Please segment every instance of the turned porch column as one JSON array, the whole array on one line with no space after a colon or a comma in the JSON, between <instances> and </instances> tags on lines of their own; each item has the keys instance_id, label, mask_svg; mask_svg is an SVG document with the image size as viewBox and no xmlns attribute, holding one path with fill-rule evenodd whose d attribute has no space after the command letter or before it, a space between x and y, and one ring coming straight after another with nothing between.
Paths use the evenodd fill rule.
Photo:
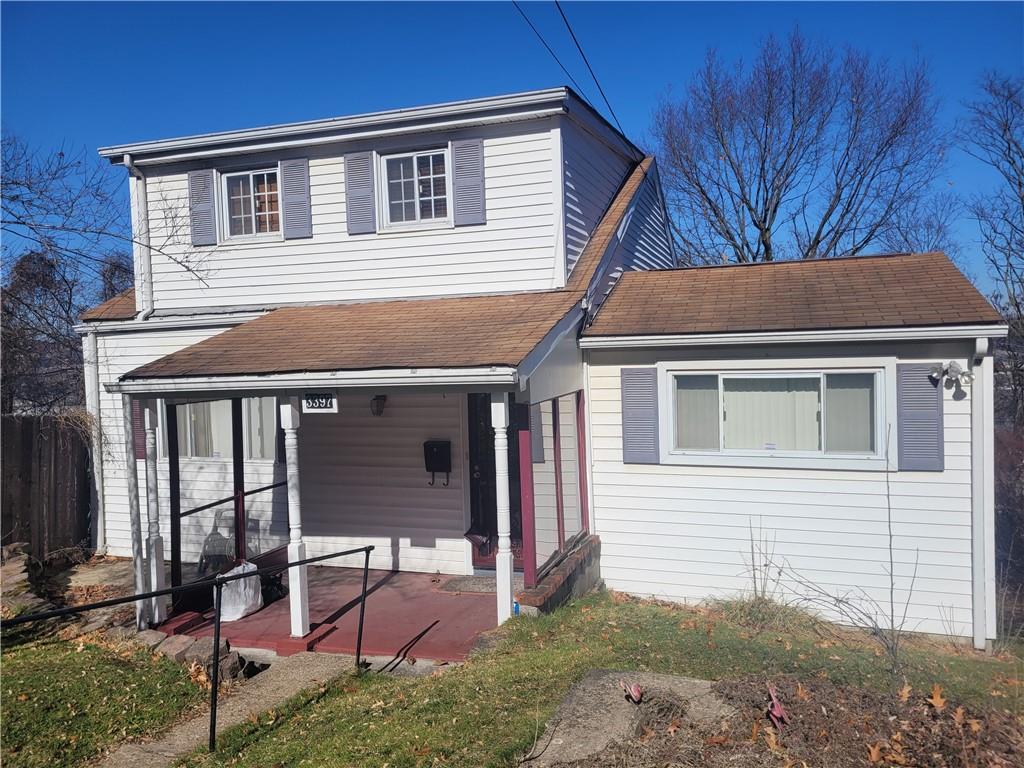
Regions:
<instances>
[{"instance_id":1,"label":"turned porch column","mask_svg":"<svg viewBox=\"0 0 1024 768\"><path fill-rule=\"evenodd\" d=\"M133 411L133 398L125 393L121 398L122 408L123 449L125 453L125 465L134 578L134 589L136 594L148 591L148 582L145 559L139 493L137 461L135 451ZM136 627L141 630L146 628L150 610L146 601L135 601Z\"/></svg>"},{"instance_id":2,"label":"turned porch column","mask_svg":"<svg viewBox=\"0 0 1024 768\"><path fill-rule=\"evenodd\" d=\"M511 548L511 518L510 511L508 431L509 421L508 395L504 393L491 393L491 420L494 433L495 488L498 541L498 550L496 556L497 617L499 626L511 617L513 612L513 556Z\"/></svg>"},{"instance_id":3,"label":"turned porch column","mask_svg":"<svg viewBox=\"0 0 1024 768\"><path fill-rule=\"evenodd\" d=\"M158 405L156 400L146 400L142 404L145 434L145 449L148 531L146 550L149 568L149 588L154 591L166 588L166 577L162 537L160 532L157 439ZM151 609L151 619L154 624L159 624L167 618L166 597L152 598Z\"/></svg>"},{"instance_id":4,"label":"turned porch column","mask_svg":"<svg viewBox=\"0 0 1024 768\"><path fill-rule=\"evenodd\" d=\"M278 399L281 426L284 432L289 528L288 561L306 559L305 548L302 536L298 438L297 434L300 420L299 401L297 397L283 397ZM307 567L303 566L289 568L289 591L291 626L291 637L302 637L310 632Z\"/></svg>"}]
</instances>

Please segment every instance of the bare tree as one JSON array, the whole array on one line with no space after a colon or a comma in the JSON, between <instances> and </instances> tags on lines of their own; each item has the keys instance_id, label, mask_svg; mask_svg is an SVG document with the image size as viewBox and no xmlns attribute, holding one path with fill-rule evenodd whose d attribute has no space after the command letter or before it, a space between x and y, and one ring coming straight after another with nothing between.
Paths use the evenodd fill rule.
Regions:
<instances>
[{"instance_id":1,"label":"bare tree","mask_svg":"<svg viewBox=\"0 0 1024 768\"><path fill-rule=\"evenodd\" d=\"M4 361L0 387L3 411L54 412L83 403L81 340L73 327L87 307L121 292L132 284L131 235L126 202L116 191L122 180L109 167L89 159L85 152L36 153L14 136L4 136L2 144L2 300L2 346Z\"/></svg>"},{"instance_id":2,"label":"bare tree","mask_svg":"<svg viewBox=\"0 0 1024 768\"><path fill-rule=\"evenodd\" d=\"M942 165L947 143L936 125L936 104L923 65L899 68L851 49L835 59L832 51L809 43L796 31L784 43L769 37L748 67L724 64L712 50L681 100L666 99L655 113L653 131L658 147L660 165L682 251L692 262L748 262L855 255L876 244L914 250L945 245L949 233L941 226L923 227L934 235L917 242L920 225L908 219L920 206ZM929 215L944 213L940 207L929 210Z\"/></svg>"},{"instance_id":3,"label":"bare tree","mask_svg":"<svg viewBox=\"0 0 1024 768\"><path fill-rule=\"evenodd\" d=\"M962 131L966 151L995 170L998 175L998 186L988 194L976 196L970 203L969 209L980 230L982 251L990 274L997 284L996 299L1010 327L1009 337L997 355L1001 420L1019 428L1024 427L1024 78L988 73L981 81L982 97L968 105L968 119Z\"/></svg>"}]
</instances>

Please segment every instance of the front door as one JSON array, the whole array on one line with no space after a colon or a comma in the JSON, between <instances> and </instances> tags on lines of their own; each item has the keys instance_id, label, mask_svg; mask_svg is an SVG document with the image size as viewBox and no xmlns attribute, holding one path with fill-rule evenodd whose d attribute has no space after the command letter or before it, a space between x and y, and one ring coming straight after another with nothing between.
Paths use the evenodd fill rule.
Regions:
<instances>
[{"instance_id":1,"label":"front door","mask_svg":"<svg viewBox=\"0 0 1024 768\"><path fill-rule=\"evenodd\" d=\"M470 528L467 535L474 544L474 566L493 566L497 543L497 527L494 446L489 393L470 393L468 397L468 442L470 466ZM509 431L509 486L512 546L517 566L520 562L522 536L521 503L519 483L518 433L517 414L525 410L513 406L510 411L513 417Z\"/></svg>"}]
</instances>

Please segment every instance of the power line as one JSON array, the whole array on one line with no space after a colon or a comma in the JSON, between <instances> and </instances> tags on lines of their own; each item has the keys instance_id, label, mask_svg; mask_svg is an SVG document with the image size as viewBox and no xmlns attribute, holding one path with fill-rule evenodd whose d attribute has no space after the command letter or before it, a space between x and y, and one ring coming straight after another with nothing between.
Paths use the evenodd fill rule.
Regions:
<instances>
[{"instance_id":1,"label":"power line","mask_svg":"<svg viewBox=\"0 0 1024 768\"><path fill-rule=\"evenodd\" d=\"M542 44L559 66L577 91L586 98L586 93L558 57L533 23L525 13L516 0L513 0L512 4L533 31Z\"/></svg>"},{"instance_id":2,"label":"power line","mask_svg":"<svg viewBox=\"0 0 1024 768\"><path fill-rule=\"evenodd\" d=\"M606 95L596 75L563 10L559 0L555 0L555 5L559 12L584 62L619 130L622 135L625 136L625 132Z\"/></svg>"}]
</instances>

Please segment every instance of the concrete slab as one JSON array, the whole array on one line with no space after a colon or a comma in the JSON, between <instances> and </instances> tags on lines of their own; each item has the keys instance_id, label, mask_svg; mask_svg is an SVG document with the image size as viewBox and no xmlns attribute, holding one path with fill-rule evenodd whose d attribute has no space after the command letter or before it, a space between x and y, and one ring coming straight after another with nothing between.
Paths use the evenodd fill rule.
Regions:
<instances>
[{"instance_id":1,"label":"concrete slab","mask_svg":"<svg viewBox=\"0 0 1024 768\"><path fill-rule=\"evenodd\" d=\"M654 692L673 695L689 701L687 718L700 725L713 726L735 712L711 691L711 682L669 675L641 672L628 672L605 670L593 670L572 688L550 720L528 763L532 768L544 768L587 758L601 751L613 742L634 736L639 707L626 699L618 684L620 680L639 684L649 696Z\"/></svg>"}]
</instances>

